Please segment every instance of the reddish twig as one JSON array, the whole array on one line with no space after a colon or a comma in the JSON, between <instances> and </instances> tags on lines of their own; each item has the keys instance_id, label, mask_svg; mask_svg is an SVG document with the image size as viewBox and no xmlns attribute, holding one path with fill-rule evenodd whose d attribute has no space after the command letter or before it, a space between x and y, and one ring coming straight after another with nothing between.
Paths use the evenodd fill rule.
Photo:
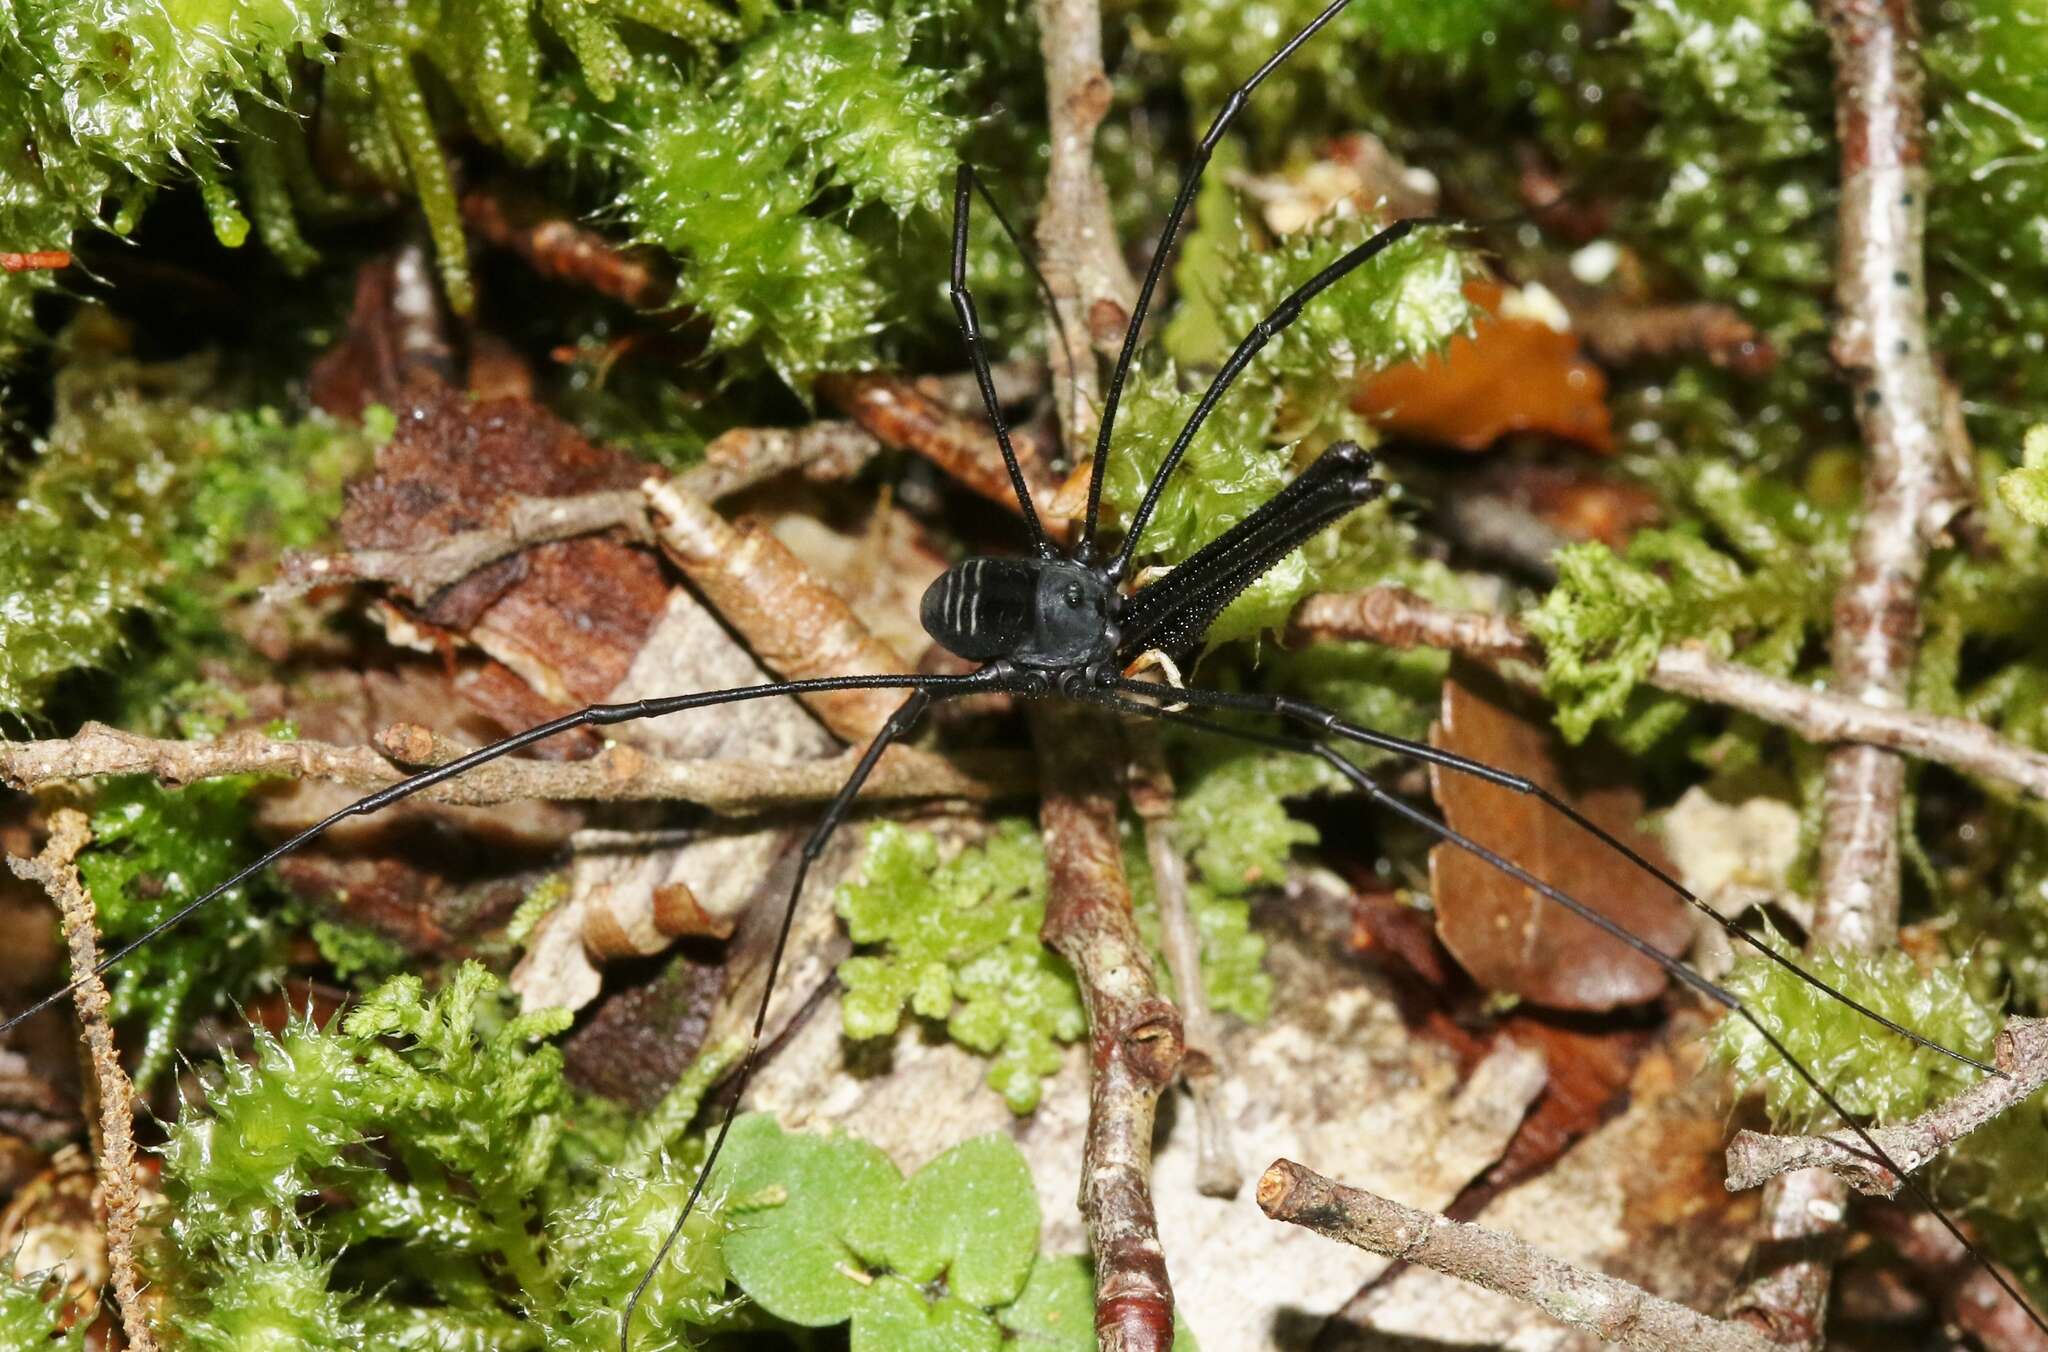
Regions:
<instances>
[{"instance_id":1,"label":"reddish twig","mask_svg":"<svg viewBox=\"0 0 2048 1352\"><path fill-rule=\"evenodd\" d=\"M598 232L553 212L543 204L513 190L495 187L470 190L460 200L464 222L479 238L520 255L539 275L586 288L641 309L658 309L673 298L673 280L653 256L615 243Z\"/></svg>"},{"instance_id":2,"label":"reddish twig","mask_svg":"<svg viewBox=\"0 0 2048 1352\"><path fill-rule=\"evenodd\" d=\"M1039 815L1048 856L1049 892L1042 937L1071 964L1080 983L1088 1016L1092 1067L1089 1121L1082 1165L1079 1203L1096 1261L1096 1330L1104 1352L1167 1352L1173 1341L1173 1298L1149 1187L1156 1102L1180 1069L1182 1044L1180 1013L1153 988L1150 956L1136 930L1123 871L1116 806L1119 784L1101 748L1118 744L1117 730L1105 714L1060 701L1033 706L1033 727L1044 788Z\"/></svg>"},{"instance_id":3,"label":"reddish twig","mask_svg":"<svg viewBox=\"0 0 2048 1352\"><path fill-rule=\"evenodd\" d=\"M1015 511L1020 509L999 446L982 413L966 414L951 411L903 377L879 374L825 376L818 383L818 391L850 415L862 427L884 443L914 451L981 496ZM1051 528L1050 505L1058 484L1045 469L1049 457L1030 433L1019 428L1012 433L1013 444L1040 518Z\"/></svg>"},{"instance_id":4,"label":"reddish twig","mask_svg":"<svg viewBox=\"0 0 2048 1352\"><path fill-rule=\"evenodd\" d=\"M1646 678L1650 684L1676 694L1737 709L1784 728L1814 743L1852 742L1890 749L2015 786L2036 797L2048 799L2048 755L2004 738L1979 722L1864 704L1844 695L1774 676L1687 645L1662 649ZM1353 593L1315 595L1304 600L1291 618L1288 637L1299 642L1365 639L1395 647L1433 646L1474 658L1531 684L1543 660L1541 646L1508 615L1444 609L1400 587L1380 586Z\"/></svg>"},{"instance_id":5,"label":"reddish twig","mask_svg":"<svg viewBox=\"0 0 2048 1352\"><path fill-rule=\"evenodd\" d=\"M1755 1331L1737 1323L1717 1320L1652 1295L1622 1280L1587 1271L1541 1254L1516 1237L1407 1207L1364 1191L1339 1184L1284 1158L1274 1163L1259 1181L1257 1198L1266 1214L1374 1253L1434 1270L1535 1305L1565 1323L1622 1347L1661 1352L1783 1352Z\"/></svg>"},{"instance_id":6,"label":"reddish twig","mask_svg":"<svg viewBox=\"0 0 2048 1352\"><path fill-rule=\"evenodd\" d=\"M1776 364L1777 354L1769 341L1734 308L1711 302L1634 305L1604 299L1572 308L1572 325L1594 354L1609 365L1624 365L1632 361L1701 353L1713 364L1751 377L1765 374Z\"/></svg>"},{"instance_id":7,"label":"reddish twig","mask_svg":"<svg viewBox=\"0 0 2048 1352\"><path fill-rule=\"evenodd\" d=\"M73 862L91 838L85 813L67 807L52 814L50 838L43 852L33 860L10 856L8 863L16 876L43 886L59 909L75 976L74 1003L84 1034L99 1101L98 1161L99 1199L105 1218L108 1266L128 1346L136 1352L155 1352L156 1345L146 1317L134 1243L143 1201L136 1182L133 1131L133 1088L121 1064L106 1013L110 998L95 969L99 966L94 907Z\"/></svg>"},{"instance_id":8,"label":"reddish twig","mask_svg":"<svg viewBox=\"0 0 2048 1352\"><path fill-rule=\"evenodd\" d=\"M60 270L71 265L73 256L66 250L42 250L38 251L0 251L0 272L11 273Z\"/></svg>"}]
</instances>

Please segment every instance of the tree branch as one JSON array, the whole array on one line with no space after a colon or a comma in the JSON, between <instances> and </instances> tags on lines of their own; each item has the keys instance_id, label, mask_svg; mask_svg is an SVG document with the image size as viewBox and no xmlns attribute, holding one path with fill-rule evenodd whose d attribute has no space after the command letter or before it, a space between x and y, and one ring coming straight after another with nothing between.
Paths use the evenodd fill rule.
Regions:
<instances>
[{"instance_id":1,"label":"tree branch","mask_svg":"<svg viewBox=\"0 0 2048 1352\"><path fill-rule=\"evenodd\" d=\"M1833 693L1874 708L1899 709L1904 703L1920 626L1918 594L1930 546L1960 505L1944 456L1942 394L1927 330L1923 247L1927 178L1922 161L1923 109L1916 12L1912 0L1819 0L1836 64L1836 122L1842 157L1833 355L1849 379L1868 460L1850 571L1835 598L1831 644ZM1851 744L1831 749L1825 762L1818 886L1811 946L1875 953L1895 942L1899 906L1901 813L1906 763L1890 749ZM1805 1250L1754 1284L1739 1304L1775 1331L1821 1338L1832 1259L1848 1190L1838 1178L1808 1170L1776 1178L1765 1196L1765 1229L1771 1243Z\"/></svg>"},{"instance_id":2,"label":"tree branch","mask_svg":"<svg viewBox=\"0 0 2048 1352\"><path fill-rule=\"evenodd\" d=\"M254 732L237 732L209 741L155 740L91 722L74 738L0 744L0 781L21 790L52 782L142 772L174 785L223 775L258 773L327 780L367 791L389 786L409 773L404 767L444 763L472 748L451 745L416 725L398 724L378 736L381 751L319 742L273 739ZM721 813L737 814L828 800L846 779L859 752L785 766L749 760L665 760L616 744L586 761L558 762L506 758L420 792L421 800L485 806L532 799L592 801L688 801ZM977 801L1028 793L1033 778L1027 759L1014 753L975 753L949 758L903 745L888 750L863 791L864 799L950 798Z\"/></svg>"},{"instance_id":3,"label":"tree branch","mask_svg":"<svg viewBox=\"0 0 2048 1352\"><path fill-rule=\"evenodd\" d=\"M1418 1265L1538 1306L1559 1320L1620 1346L1657 1352L1783 1352L1761 1334L1743 1325L1716 1320L1652 1295L1624 1281L1584 1270L1541 1254L1516 1237L1408 1207L1328 1179L1284 1158L1275 1162L1260 1180L1256 1198L1266 1214L1377 1254Z\"/></svg>"},{"instance_id":4,"label":"tree branch","mask_svg":"<svg viewBox=\"0 0 2048 1352\"><path fill-rule=\"evenodd\" d=\"M1773 676L1688 646L1671 646L1661 651L1646 678L1650 684L1675 694L1738 709L1818 743L1854 742L1901 752L2015 786L2036 797L2048 799L2048 755L2004 738L1979 722L1898 708L1868 705L1840 693ZM1541 646L1510 617L1482 612L1446 610L1400 587L1380 586L1354 593L1314 595L1304 600L1291 618L1288 635L1294 641L1370 640L1394 647L1434 647L1470 656L1530 685L1543 660Z\"/></svg>"},{"instance_id":5,"label":"tree branch","mask_svg":"<svg viewBox=\"0 0 2048 1352\"><path fill-rule=\"evenodd\" d=\"M33 860L9 856L8 864L17 877L42 884L59 910L76 980L72 996L85 1037L99 1103L98 1159L99 1197L105 1216L108 1267L128 1346L136 1352L155 1352L156 1344L146 1317L142 1281L135 1259L134 1240L143 1203L136 1183L133 1132L133 1088L121 1064L106 1013L110 998L96 971L99 962L92 901L77 873L74 860L91 838L85 813L67 807L52 814L50 838L43 852Z\"/></svg>"},{"instance_id":6,"label":"tree branch","mask_svg":"<svg viewBox=\"0 0 2048 1352\"><path fill-rule=\"evenodd\" d=\"M1996 1064L2007 1078L1989 1078L1908 1123L1872 1129L1870 1134L1889 1157L1910 1173L1957 1141L2048 1086L2048 1020L2012 1018L1996 1039ZM1727 1185L1731 1191L1749 1188L1794 1169L1819 1168L1829 1170L1862 1194L1895 1196L1902 1183L1900 1176L1878 1160L1853 1133L1845 1131L1816 1136L1772 1136L1745 1130L1738 1133L1727 1153Z\"/></svg>"},{"instance_id":7,"label":"tree branch","mask_svg":"<svg viewBox=\"0 0 2048 1352\"><path fill-rule=\"evenodd\" d=\"M1167 1352L1173 1342L1173 1298L1150 1191L1152 1140L1158 1098L1178 1074L1183 1048L1180 1014L1154 987L1150 956L1136 930L1122 867L1117 808L1119 784L1101 748L1118 745L1118 730L1104 713L1060 701L1033 705L1032 717L1044 788L1039 815L1048 857L1049 893L1042 937L1072 965L1082 989L1091 1039L1090 1113L1081 1172L1080 1206L1096 1261L1096 1330L1103 1352Z\"/></svg>"}]
</instances>

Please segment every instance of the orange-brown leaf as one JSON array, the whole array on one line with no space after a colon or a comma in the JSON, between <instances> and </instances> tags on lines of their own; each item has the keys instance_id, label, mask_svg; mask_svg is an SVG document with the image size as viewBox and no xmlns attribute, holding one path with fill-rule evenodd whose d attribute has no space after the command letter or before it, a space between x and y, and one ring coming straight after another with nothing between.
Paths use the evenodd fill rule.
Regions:
<instances>
[{"instance_id":1,"label":"orange-brown leaf","mask_svg":"<svg viewBox=\"0 0 2048 1352\"><path fill-rule=\"evenodd\" d=\"M1605 402L1607 383L1599 368L1583 356L1576 338L1534 318L1499 316L1504 288L1492 281L1474 281L1465 288L1468 298L1486 312L1473 335L1454 337L1443 355L1404 363L1363 379L1353 398L1353 407L1389 432L1475 451L1512 432L1538 432L1575 442L1604 453L1612 450L1611 414Z\"/></svg>"},{"instance_id":2,"label":"orange-brown leaf","mask_svg":"<svg viewBox=\"0 0 2048 1352\"><path fill-rule=\"evenodd\" d=\"M1430 869L1440 935L1457 959L1480 983L1555 1008L1597 1011L1647 1001L1662 992L1668 978L1657 964L1455 846L1440 845L1431 852ZM1691 933L1686 907L1638 869L1534 798L1463 775L1432 768L1432 789L1448 823L1670 954L1681 950ZM1564 773L1565 748L1554 733L1516 708L1503 686L1481 673L1459 669L1444 687L1442 722L1433 733L1434 744L1537 781L1655 862L1663 863L1657 845L1635 826L1643 805L1637 791L1582 752L1572 752L1572 775Z\"/></svg>"}]
</instances>

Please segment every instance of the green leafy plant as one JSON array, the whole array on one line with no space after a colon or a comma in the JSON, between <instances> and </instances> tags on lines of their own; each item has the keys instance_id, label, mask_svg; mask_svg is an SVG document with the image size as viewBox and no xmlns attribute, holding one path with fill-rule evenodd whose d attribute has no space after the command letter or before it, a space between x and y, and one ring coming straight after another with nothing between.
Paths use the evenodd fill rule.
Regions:
<instances>
[{"instance_id":1,"label":"green leafy plant","mask_svg":"<svg viewBox=\"0 0 2048 1352\"><path fill-rule=\"evenodd\" d=\"M848 1323L854 1352L991 1352L1004 1344L1077 1351L1094 1345L1093 1279L1085 1259L1040 1257L1038 1201L1022 1155L1007 1134L989 1134L956 1145L905 1180L885 1155L854 1138L786 1134L765 1114L748 1114L735 1122L718 1178L727 1191L731 1227L723 1247L734 1278L768 1313L811 1329ZM1195 1341L1182 1330L1174 1346L1192 1352Z\"/></svg>"},{"instance_id":2,"label":"green leafy plant","mask_svg":"<svg viewBox=\"0 0 2048 1352\"><path fill-rule=\"evenodd\" d=\"M203 1345L250 1346L249 1338L301 1337L314 1347L343 1347L355 1329L379 1346L601 1347L614 1343L625 1296L648 1269L695 1171L672 1155L704 1091L732 1057L708 1057L635 1132L620 1131L597 1112L594 1131L576 1126L577 1105L561 1075L561 1052L545 1040L568 1025L566 1011L507 1014L493 976L466 963L431 997L413 975L390 979L327 1031L295 1018L279 1036L259 1032L253 1061L228 1060L202 1102L187 1105L164 1148L164 1182L173 1207L161 1264L188 1332ZM701 1210L641 1304L646 1320L669 1333L715 1322L729 1306L717 1208ZM329 1203L308 1215L305 1203L319 1194Z\"/></svg>"},{"instance_id":3,"label":"green leafy plant","mask_svg":"<svg viewBox=\"0 0 2048 1352\"><path fill-rule=\"evenodd\" d=\"M1632 704L1632 697L1664 646L1691 641L1775 675L1788 675L1803 658L1808 637L1828 622L1832 593L1847 559L1847 519L1839 514L1824 514L1769 480L1710 463L1692 473L1687 496L1720 543L1704 538L1705 531L1645 530L1634 535L1624 555L1592 542L1558 551L1559 584L1522 619L1544 645L1546 689L1558 706L1557 725L1573 740L1583 739L1601 720L1619 720L1618 736L1631 749L1644 749L1672 727L1685 706L1669 700Z\"/></svg>"},{"instance_id":4,"label":"green leafy plant","mask_svg":"<svg viewBox=\"0 0 2048 1352\"><path fill-rule=\"evenodd\" d=\"M84 1347L85 1326L79 1325L61 1333L58 1324L59 1309L43 1300L42 1285L33 1274L18 1277L11 1272L0 1274L0 1340L15 1348L49 1349L53 1352L76 1352Z\"/></svg>"}]
</instances>

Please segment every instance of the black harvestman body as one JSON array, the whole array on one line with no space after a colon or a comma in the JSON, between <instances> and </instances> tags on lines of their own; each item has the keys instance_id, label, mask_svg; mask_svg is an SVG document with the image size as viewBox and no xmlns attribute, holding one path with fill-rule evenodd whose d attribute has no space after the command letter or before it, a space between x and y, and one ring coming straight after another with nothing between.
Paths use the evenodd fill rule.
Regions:
<instances>
[{"instance_id":1,"label":"black harvestman body","mask_svg":"<svg viewBox=\"0 0 2048 1352\"><path fill-rule=\"evenodd\" d=\"M1990 1075L1998 1071L1906 1029L1834 989L1708 906L1669 874L1541 785L1477 761L1358 725L1308 702L1284 696L1160 686L1125 674L1146 654L1182 655L1195 648L1222 609L1306 540L1384 492L1370 453L1349 441L1332 446L1269 501L1161 578L1126 592L1123 581L1165 486L1215 405L1262 348L1297 318L1311 299L1431 221L1396 220L1300 285L1246 335L1210 382L1144 493L1118 549L1103 553L1097 530L1117 411L1152 299L1212 152L1262 81L1351 3L1335 0L1228 97L1196 149L1143 279L1106 392L1082 526L1070 556L1057 551L1036 515L998 400L966 272L969 210L979 179L964 164L956 177L950 295L979 388L1018 500L1030 550L1022 557L972 557L949 568L924 594L920 618L934 641L981 667L963 675L855 676L790 681L593 706L531 728L368 795L287 840L99 963L101 973L202 907L350 817L366 816L481 765L574 729L612 725L746 700L856 689L903 690L908 695L875 735L803 844L732 1094L681 1213L621 1314L620 1346L630 1352L633 1313L701 1197L727 1138L760 1048L774 985L806 877L887 748L907 735L936 701L982 692L1078 701L1320 759L1377 805L1485 863L1645 956L1699 995L1744 1020L1968 1249L1969 1244L1913 1176L1897 1166L1759 1016L1729 992L1563 891L1399 797L1336 750L1331 739L1375 748L1534 797L1766 957L1894 1035ZM1994 1265L1983 1265L2044 1333L2048 1325ZM0 1024L2 1033L69 992L68 986ZM1217 713L1270 719L1265 730L1217 720Z\"/></svg>"}]
</instances>

